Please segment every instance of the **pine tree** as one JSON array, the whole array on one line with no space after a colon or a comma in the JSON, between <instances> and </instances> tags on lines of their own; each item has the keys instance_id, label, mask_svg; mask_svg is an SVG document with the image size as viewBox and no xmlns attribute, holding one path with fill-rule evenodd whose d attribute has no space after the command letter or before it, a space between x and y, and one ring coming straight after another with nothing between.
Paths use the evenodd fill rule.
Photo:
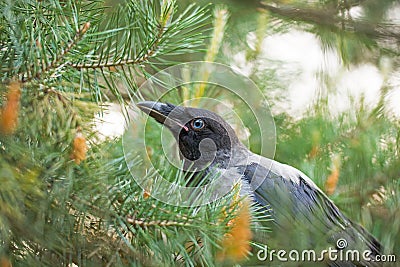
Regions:
<instances>
[{"instance_id":1,"label":"pine tree","mask_svg":"<svg viewBox=\"0 0 400 267\"><path fill-rule=\"evenodd\" d=\"M199 207L182 208L166 204L151 197L151 193L140 188L132 178L124 158L121 139L100 142L93 127L95 114L101 112L106 101L117 101L125 107L135 94L141 82L160 68L178 63L180 58L203 51L210 32L211 13L209 6L201 7L194 5L180 11L175 1L131 0L112 8L106 7L103 1L57 0L41 1L23 0L9 1L0 2L0 59L1 98L0 131L0 250L1 266L13 265L18 266L117 266L214 265L217 258L224 260L230 255L221 249L221 244L233 225L243 224L248 227L248 210L238 213L240 201L233 201L236 191L219 201ZM249 234L241 241L245 246L235 258L244 258L248 252ZM244 214L239 224L232 223L239 214Z\"/></svg>"}]
</instances>

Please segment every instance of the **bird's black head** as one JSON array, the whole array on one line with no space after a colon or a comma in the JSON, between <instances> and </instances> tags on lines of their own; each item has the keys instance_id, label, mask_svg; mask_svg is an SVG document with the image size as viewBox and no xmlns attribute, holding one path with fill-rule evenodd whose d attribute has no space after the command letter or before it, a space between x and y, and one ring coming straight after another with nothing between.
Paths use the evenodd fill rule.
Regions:
<instances>
[{"instance_id":1,"label":"bird's black head","mask_svg":"<svg viewBox=\"0 0 400 267\"><path fill-rule=\"evenodd\" d=\"M140 109L154 118L160 123L164 124L173 134L179 145L180 153L187 165L189 161L196 169L202 169L211 163L215 163L223 167L228 163L232 152L232 147L239 143L239 141L231 126L216 114L210 111L202 109L188 107L176 106L168 103L166 104L158 102L145 101L137 104Z\"/></svg>"}]
</instances>

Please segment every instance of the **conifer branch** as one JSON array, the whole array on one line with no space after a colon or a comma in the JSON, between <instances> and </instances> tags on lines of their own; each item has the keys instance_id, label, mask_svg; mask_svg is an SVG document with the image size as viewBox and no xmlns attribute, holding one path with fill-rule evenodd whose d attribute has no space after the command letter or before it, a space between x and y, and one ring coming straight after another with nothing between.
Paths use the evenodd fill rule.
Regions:
<instances>
[{"instance_id":1,"label":"conifer branch","mask_svg":"<svg viewBox=\"0 0 400 267\"><path fill-rule=\"evenodd\" d=\"M335 30L344 30L344 31L358 34L362 34L370 38L375 39L391 40L397 43L400 39L400 27L390 23L374 23L365 21L349 19L337 16L337 9L328 9L300 7L287 5L281 6L274 6L264 2L263 7L267 10L279 16L289 19L323 26Z\"/></svg>"},{"instance_id":2,"label":"conifer branch","mask_svg":"<svg viewBox=\"0 0 400 267\"><path fill-rule=\"evenodd\" d=\"M169 214L171 214L171 211L168 210L160 207L158 207L154 204L152 204L152 208L157 209L158 209L164 213ZM188 220L186 221L192 220L192 219L182 214L174 214L175 217L180 218L184 220Z\"/></svg>"},{"instance_id":3,"label":"conifer branch","mask_svg":"<svg viewBox=\"0 0 400 267\"><path fill-rule=\"evenodd\" d=\"M115 67L140 64L146 61L151 57L156 54L159 45L164 34L167 29L164 25L160 25L157 32L156 36L153 41L152 44L148 50L145 54L137 58L133 59L119 60L116 62L110 62L110 61L103 63L99 62L98 64L74 63L69 63L70 66L79 70L84 69L110 68Z\"/></svg>"},{"instance_id":4,"label":"conifer branch","mask_svg":"<svg viewBox=\"0 0 400 267\"><path fill-rule=\"evenodd\" d=\"M183 222L172 221L168 220L152 220L148 221L144 219L136 219L132 217L127 216L126 219L127 222L132 225L137 226L143 227L154 226L159 226L163 227L168 226L190 226L191 224Z\"/></svg>"},{"instance_id":5,"label":"conifer branch","mask_svg":"<svg viewBox=\"0 0 400 267\"><path fill-rule=\"evenodd\" d=\"M76 33L72 39L67 45L65 49L62 50L60 54L56 55L52 61L47 65L42 64L42 69L36 73L32 75L30 73L28 69L27 73L27 77L26 78L22 77L21 82L26 83L31 81L31 80L40 78L40 76L46 73L50 70L58 67L61 65L60 63L64 57L82 38L89 28L90 26L90 22L86 22ZM32 65L30 69L32 69L34 65ZM42 63L46 62L43 59Z\"/></svg>"},{"instance_id":6,"label":"conifer branch","mask_svg":"<svg viewBox=\"0 0 400 267\"><path fill-rule=\"evenodd\" d=\"M44 91L47 94L52 94L56 96L57 98L67 110L70 110L72 118L75 120L77 125L75 126L79 127L80 125L80 117L74 109L72 104L71 101L60 92L59 91L52 88L49 88Z\"/></svg>"}]
</instances>

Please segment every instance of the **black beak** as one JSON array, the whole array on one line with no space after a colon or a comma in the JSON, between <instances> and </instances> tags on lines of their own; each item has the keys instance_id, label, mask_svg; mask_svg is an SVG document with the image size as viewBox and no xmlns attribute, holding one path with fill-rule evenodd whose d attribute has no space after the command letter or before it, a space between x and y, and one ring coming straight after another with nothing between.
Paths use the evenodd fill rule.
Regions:
<instances>
[{"instance_id":1,"label":"black beak","mask_svg":"<svg viewBox=\"0 0 400 267\"><path fill-rule=\"evenodd\" d=\"M173 109L175 108L175 106L171 104L165 104L160 102L148 101L143 101L145 102L141 102L137 103L137 106L145 113L152 117L157 121L162 124L164 124L165 120Z\"/></svg>"},{"instance_id":2,"label":"black beak","mask_svg":"<svg viewBox=\"0 0 400 267\"><path fill-rule=\"evenodd\" d=\"M182 121L183 108L169 103L165 103L150 101L137 102L137 106L145 113L152 117L158 122L167 126L171 129L178 126L182 129L188 130L186 126L184 121Z\"/></svg>"}]
</instances>

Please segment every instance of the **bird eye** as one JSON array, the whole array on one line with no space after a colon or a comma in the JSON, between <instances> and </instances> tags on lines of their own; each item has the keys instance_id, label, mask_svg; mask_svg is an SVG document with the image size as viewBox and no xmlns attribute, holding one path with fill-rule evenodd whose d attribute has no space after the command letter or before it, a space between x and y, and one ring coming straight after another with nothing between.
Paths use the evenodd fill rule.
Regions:
<instances>
[{"instance_id":1,"label":"bird eye","mask_svg":"<svg viewBox=\"0 0 400 267\"><path fill-rule=\"evenodd\" d=\"M195 130L199 130L203 128L205 124L203 120L201 119L196 119L192 121L191 124L192 128Z\"/></svg>"}]
</instances>

